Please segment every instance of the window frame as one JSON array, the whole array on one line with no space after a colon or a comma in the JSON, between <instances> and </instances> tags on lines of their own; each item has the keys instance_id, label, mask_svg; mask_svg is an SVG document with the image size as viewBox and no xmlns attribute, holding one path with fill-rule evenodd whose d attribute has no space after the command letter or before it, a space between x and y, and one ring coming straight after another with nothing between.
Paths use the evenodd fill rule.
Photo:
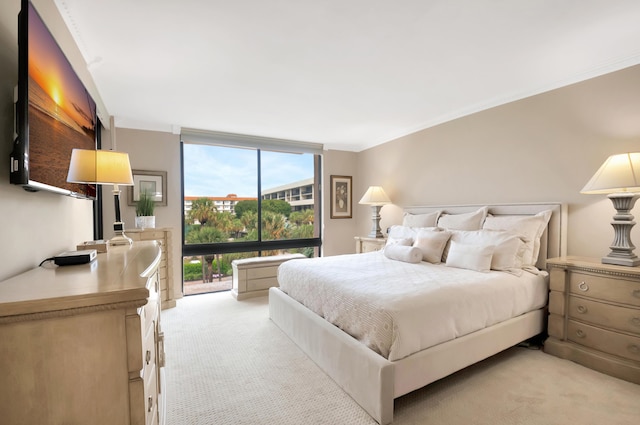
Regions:
<instances>
[{"instance_id":1,"label":"window frame","mask_svg":"<svg viewBox=\"0 0 640 425\"><path fill-rule=\"evenodd\" d=\"M180 147L181 171L182 226L182 257L247 252L258 252L259 257L265 251L281 250L312 247L316 249L317 256L321 256L322 239L322 154L315 152L303 152L314 155L314 185L316 192L314 199L314 231L315 237L299 239L262 240L262 206L261 151L277 151L279 150L257 148L251 145L243 146L239 143L232 145L212 142L204 143L201 140L197 141L181 140ZM256 151L257 159L257 165L258 221L258 239L254 241L225 242L198 244L186 244L186 221L184 205L185 190L184 185L184 143L195 144L202 144L233 148L247 148Z\"/></svg>"}]
</instances>

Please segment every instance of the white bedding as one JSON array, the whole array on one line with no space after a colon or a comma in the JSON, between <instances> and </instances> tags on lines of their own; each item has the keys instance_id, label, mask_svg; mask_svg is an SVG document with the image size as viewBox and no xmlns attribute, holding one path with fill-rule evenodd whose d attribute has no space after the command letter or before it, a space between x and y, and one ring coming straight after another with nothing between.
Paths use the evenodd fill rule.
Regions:
<instances>
[{"instance_id":1,"label":"white bedding","mask_svg":"<svg viewBox=\"0 0 640 425\"><path fill-rule=\"evenodd\" d=\"M277 272L280 289L316 313L354 337L390 361L398 360L424 349L492 325L546 305L548 291L545 274L524 273L519 277L504 272L494 271L485 273L422 262L414 264L391 260L379 252L295 260L283 263Z\"/></svg>"}]
</instances>

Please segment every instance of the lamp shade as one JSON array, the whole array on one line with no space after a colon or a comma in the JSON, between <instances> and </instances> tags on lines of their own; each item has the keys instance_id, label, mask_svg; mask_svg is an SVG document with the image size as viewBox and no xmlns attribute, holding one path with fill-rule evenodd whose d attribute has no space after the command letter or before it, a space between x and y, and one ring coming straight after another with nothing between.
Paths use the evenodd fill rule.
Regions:
<instances>
[{"instance_id":1,"label":"lamp shade","mask_svg":"<svg viewBox=\"0 0 640 425\"><path fill-rule=\"evenodd\" d=\"M366 192L359 202L359 204L378 206L387 204L391 203L389 198L384 191L382 187L378 186L370 186Z\"/></svg>"},{"instance_id":2,"label":"lamp shade","mask_svg":"<svg viewBox=\"0 0 640 425\"><path fill-rule=\"evenodd\" d=\"M102 150L93 150L73 149L67 178L67 182L80 183L107 184L122 185L133 185L133 179L128 153Z\"/></svg>"},{"instance_id":3,"label":"lamp shade","mask_svg":"<svg viewBox=\"0 0 640 425\"><path fill-rule=\"evenodd\" d=\"M610 156L597 171L581 191L581 193L588 194L607 194L621 192L636 192L640 191L640 153L625 153Z\"/></svg>"}]
</instances>

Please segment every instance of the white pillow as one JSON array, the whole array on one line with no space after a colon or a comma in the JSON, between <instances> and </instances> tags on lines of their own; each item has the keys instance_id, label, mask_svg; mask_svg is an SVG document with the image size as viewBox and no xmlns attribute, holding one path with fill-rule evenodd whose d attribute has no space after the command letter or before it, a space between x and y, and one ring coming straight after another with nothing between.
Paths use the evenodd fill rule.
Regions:
<instances>
[{"instance_id":1,"label":"white pillow","mask_svg":"<svg viewBox=\"0 0 640 425\"><path fill-rule=\"evenodd\" d=\"M494 250L494 246L488 246L480 247L475 245L463 244L451 241L448 256L446 262L446 266L467 269L483 272L490 272L491 262Z\"/></svg>"},{"instance_id":2,"label":"white pillow","mask_svg":"<svg viewBox=\"0 0 640 425\"><path fill-rule=\"evenodd\" d=\"M416 231L407 226L396 225L392 225L388 230L387 236L390 238L400 239L407 238L414 238Z\"/></svg>"},{"instance_id":3,"label":"white pillow","mask_svg":"<svg viewBox=\"0 0 640 425\"><path fill-rule=\"evenodd\" d=\"M446 245L451 235L451 232L435 228L433 229L424 229L418 232L413 246L419 248L422 252L422 260L432 263L440 263L442 260L442 255Z\"/></svg>"},{"instance_id":4,"label":"white pillow","mask_svg":"<svg viewBox=\"0 0 640 425\"><path fill-rule=\"evenodd\" d=\"M422 251L418 248L410 246L397 245L391 245L385 246L384 251L383 250L385 256L390 259L395 260L411 263L417 263L421 262L422 258Z\"/></svg>"},{"instance_id":5,"label":"white pillow","mask_svg":"<svg viewBox=\"0 0 640 425\"><path fill-rule=\"evenodd\" d=\"M404 213L403 220L403 226L412 227L435 227L439 216L442 211L435 211L435 212L423 214L418 214Z\"/></svg>"},{"instance_id":6,"label":"white pillow","mask_svg":"<svg viewBox=\"0 0 640 425\"><path fill-rule=\"evenodd\" d=\"M523 257L523 266L535 266L537 261L540 249L540 239L546 228L552 213L551 209L536 214L532 216L487 216L483 225L483 229L507 230L513 233L523 236L525 240L525 251Z\"/></svg>"},{"instance_id":7,"label":"white pillow","mask_svg":"<svg viewBox=\"0 0 640 425\"><path fill-rule=\"evenodd\" d=\"M461 214L444 214L440 216L437 223L439 227L447 229L464 230L476 230L481 229L488 212L488 207L486 206L474 212Z\"/></svg>"},{"instance_id":8,"label":"white pillow","mask_svg":"<svg viewBox=\"0 0 640 425\"><path fill-rule=\"evenodd\" d=\"M385 246L396 245L406 246L410 246L414 243L412 238L403 238L397 239L389 237L386 242Z\"/></svg>"},{"instance_id":9,"label":"white pillow","mask_svg":"<svg viewBox=\"0 0 640 425\"><path fill-rule=\"evenodd\" d=\"M486 246L494 246L494 250L491 263L491 269L504 271L508 271L518 274L517 270L522 268L523 264L523 256L525 252L525 242L521 236L512 233L508 231L496 230L483 229L472 231L451 231L452 235L450 240L459 243L476 246L478 248L482 248ZM448 253L442 256L447 259Z\"/></svg>"},{"instance_id":10,"label":"white pillow","mask_svg":"<svg viewBox=\"0 0 640 425\"><path fill-rule=\"evenodd\" d=\"M387 240L387 244L393 244L397 242L395 241L408 239L411 241L407 244L410 245L414 242L417 232L426 228L414 228L406 226L398 225L393 225L388 229Z\"/></svg>"}]
</instances>

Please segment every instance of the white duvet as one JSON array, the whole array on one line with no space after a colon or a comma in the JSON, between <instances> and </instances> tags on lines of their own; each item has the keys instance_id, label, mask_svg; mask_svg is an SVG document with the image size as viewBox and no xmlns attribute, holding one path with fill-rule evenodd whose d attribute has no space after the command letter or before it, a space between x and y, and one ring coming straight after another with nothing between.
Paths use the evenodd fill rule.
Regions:
<instances>
[{"instance_id":1,"label":"white duvet","mask_svg":"<svg viewBox=\"0 0 640 425\"><path fill-rule=\"evenodd\" d=\"M313 311L391 361L398 360L424 349L484 328L546 305L547 293L546 276L523 272L521 277L498 271L485 273L422 262L414 264L388 259L380 252L294 260L283 263L277 271L280 289Z\"/></svg>"}]
</instances>

